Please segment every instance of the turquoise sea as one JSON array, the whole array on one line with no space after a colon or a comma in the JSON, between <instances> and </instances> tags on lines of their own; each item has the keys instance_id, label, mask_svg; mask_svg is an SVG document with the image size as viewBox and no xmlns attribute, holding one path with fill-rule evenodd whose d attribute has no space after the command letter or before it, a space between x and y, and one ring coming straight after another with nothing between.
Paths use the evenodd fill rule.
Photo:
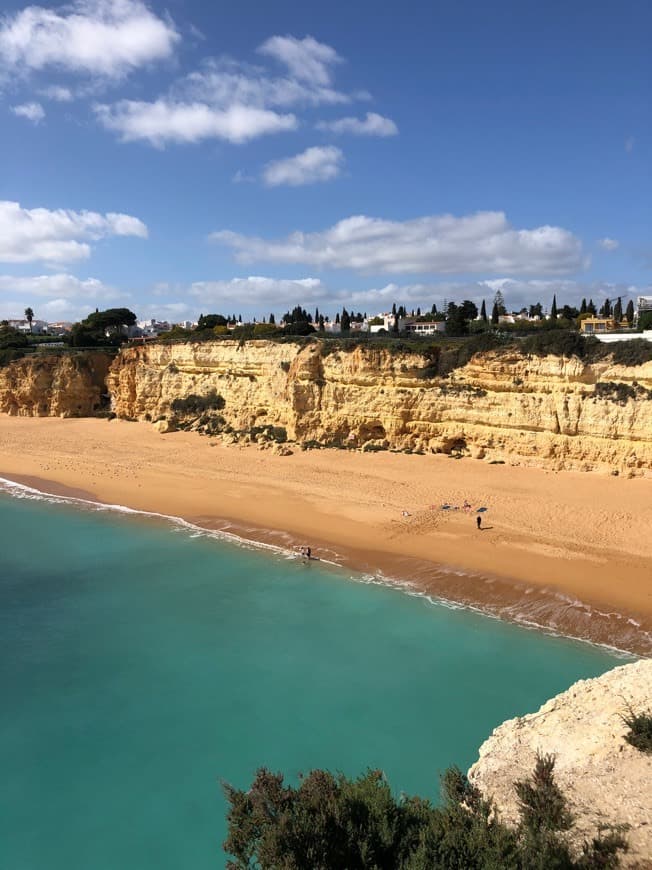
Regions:
<instances>
[{"instance_id":1,"label":"turquoise sea","mask_svg":"<svg viewBox=\"0 0 652 870\"><path fill-rule=\"evenodd\" d=\"M291 560L284 553L236 544L163 519L103 510L5 489L0 495L0 866L6 870L200 870L224 866L225 807L220 780L246 787L258 765L284 771L290 779L316 766L356 775L368 767L383 768L395 790L438 797L438 775L452 762L465 769L475 760L480 744L502 720L531 711L579 678L594 676L624 661L607 650L529 630L367 582L333 566Z\"/></svg>"}]
</instances>

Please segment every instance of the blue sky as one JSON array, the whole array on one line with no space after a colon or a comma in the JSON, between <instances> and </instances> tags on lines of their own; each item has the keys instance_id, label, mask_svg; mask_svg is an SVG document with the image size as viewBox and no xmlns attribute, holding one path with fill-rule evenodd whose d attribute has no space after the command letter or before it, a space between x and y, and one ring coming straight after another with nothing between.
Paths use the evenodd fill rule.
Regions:
<instances>
[{"instance_id":1,"label":"blue sky","mask_svg":"<svg viewBox=\"0 0 652 870\"><path fill-rule=\"evenodd\" d=\"M375 313L402 302L410 307L466 298L491 300L500 287L510 308L553 298L569 302L650 292L651 169L652 7L648 0L548 2L330 2L148 3L137 0L84 0L67 5L27 5L2 0L0 23L0 317L19 316L28 304L43 320L76 319L96 307L129 306L140 316L179 320L205 313L277 314L300 302L332 314L343 306Z\"/></svg>"}]
</instances>

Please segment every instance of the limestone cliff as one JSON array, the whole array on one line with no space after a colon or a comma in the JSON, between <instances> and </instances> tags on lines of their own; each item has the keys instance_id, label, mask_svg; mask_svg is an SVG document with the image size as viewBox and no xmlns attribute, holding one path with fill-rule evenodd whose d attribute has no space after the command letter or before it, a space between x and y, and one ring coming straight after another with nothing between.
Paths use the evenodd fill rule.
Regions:
<instances>
[{"instance_id":1,"label":"limestone cliff","mask_svg":"<svg viewBox=\"0 0 652 870\"><path fill-rule=\"evenodd\" d=\"M555 779L567 798L576 822L572 840L578 845L593 834L600 825L626 824L630 827L626 835L630 849L621 861L625 867L652 858L652 755L646 754L627 743L624 736L628 728L621 717L628 712L628 705L637 712L652 710L652 660L643 660L613 670L596 679L580 681L542 706L538 712L505 722L497 728L480 749L479 759L469 771L469 778L487 798L492 798L503 821L512 824L519 818L513 782L529 778L538 752L555 754Z\"/></svg>"},{"instance_id":2,"label":"limestone cliff","mask_svg":"<svg viewBox=\"0 0 652 870\"><path fill-rule=\"evenodd\" d=\"M639 474L652 471L652 361L636 367L617 366L606 360L588 365L574 357L541 357L495 351L479 354L446 376L433 375L433 367L422 354L358 346L348 350L332 350L327 342L285 343L255 340L241 346L236 342L160 344L124 349L112 366L107 380L113 408L119 417L159 422L159 427L194 426L232 438L289 440L300 444L468 454L490 460L541 465L556 468L597 469ZM193 397L187 408L178 400Z\"/></svg>"},{"instance_id":3,"label":"limestone cliff","mask_svg":"<svg viewBox=\"0 0 652 870\"><path fill-rule=\"evenodd\" d=\"M87 352L76 354L31 355L0 368L0 412L16 416L50 416L73 417L95 416L107 402L102 399L106 389L105 382L112 357L105 353Z\"/></svg>"}]
</instances>

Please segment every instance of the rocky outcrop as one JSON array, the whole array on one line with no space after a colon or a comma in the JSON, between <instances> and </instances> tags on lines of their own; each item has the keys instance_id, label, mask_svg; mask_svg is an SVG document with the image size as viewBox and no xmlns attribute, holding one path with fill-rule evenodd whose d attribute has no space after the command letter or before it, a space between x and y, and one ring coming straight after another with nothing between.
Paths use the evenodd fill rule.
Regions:
<instances>
[{"instance_id":1,"label":"rocky outcrop","mask_svg":"<svg viewBox=\"0 0 652 870\"><path fill-rule=\"evenodd\" d=\"M633 367L615 366L607 360L587 365L575 357L539 357L501 350L477 354L466 365L443 377L424 355L363 346L333 350L328 342L284 343L256 340L151 345L124 349L111 368L107 382L114 410L119 417L157 422L162 429L193 426L231 438L290 440L304 445L468 454L486 460L633 474L649 473L652 469L652 362ZM179 399L216 394L223 400L220 408L191 414L179 406Z\"/></svg>"},{"instance_id":2,"label":"rocky outcrop","mask_svg":"<svg viewBox=\"0 0 652 870\"><path fill-rule=\"evenodd\" d=\"M105 395L107 374L112 357L105 353L84 352L76 354L31 355L0 368L0 412L16 416L47 416L76 417L95 416L109 404Z\"/></svg>"},{"instance_id":3,"label":"rocky outcrop","mask_svg":"<svg viewBox=\"0 0 652 870\"><path fill-rule=\"evenodd\" d=\"M533 769L537 752L555 755L555 779L566 797L575 820L572 842L579 848L583 840L594 835L599 826L622 824L630 826L626 834L630 849L621 861L626 867L652 858L652 757L631 746L624 738L628 728L622 717L630 707L637 712L652 711L652 660L643 660L613 670L596 679L579 681L567 691L550 700L535 713L507 721L498 727L480 749L479 759L470 769L469 778L486 797L493 800L502 821L514 825L519 817L513 782L529 778Z\"/></svg>"}]
</instances>

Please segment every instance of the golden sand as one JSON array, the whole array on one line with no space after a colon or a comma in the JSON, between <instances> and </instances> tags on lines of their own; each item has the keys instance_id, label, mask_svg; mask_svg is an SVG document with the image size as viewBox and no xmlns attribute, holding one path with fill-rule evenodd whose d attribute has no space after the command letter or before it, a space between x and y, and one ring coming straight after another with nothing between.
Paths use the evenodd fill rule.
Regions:
<instances>
[{"instance_id":1,"label":"golden sand","mask_svg":"<svg viewBox=\"0 0 652 870\"><path fill-rule=\"evenodd\" d=\"M227 528L253 539L272 539L287 545L310 544L316 556L333 557L356 568L400 576L423 590L509 614L528 601L531 617L567 632L646 651L645 633L652 630L652 483L648 480L487 464L481 461L446 457L322 450L279 456L255 446L228 446L192 433L159 434L150 424L97 419L17 418L0 415L0 475L51 492L66 492L142 510L183 517L209 528ZM483 506L483 531L476 528L476 508ZM441 570L441 564L467 570L468 576ZM624 641L619 625L638 638ZM592 606L582 610L573 600Z\"/></svg>"}]
</instances>

